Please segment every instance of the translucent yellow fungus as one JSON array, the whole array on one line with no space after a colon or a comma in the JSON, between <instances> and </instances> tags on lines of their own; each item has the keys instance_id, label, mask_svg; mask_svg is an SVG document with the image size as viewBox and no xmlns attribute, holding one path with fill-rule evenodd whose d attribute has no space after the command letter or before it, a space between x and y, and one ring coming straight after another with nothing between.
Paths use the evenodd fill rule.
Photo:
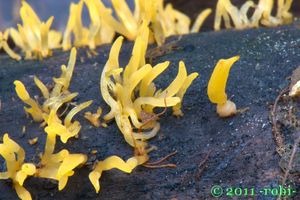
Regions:
<instances>
[{"instance_id":1,"label":"translucent yellow fungus","mask_svg":"<svg viewBox=\"0 0 300 200\"><path fill-rule=\"evenodd\" d=\"M61 39L61 33L50 29L54 18L50 17L46 22L41 22L39 18L34 11L26 1L22 1L22 5L20 10L20 14L23 25L18 24L18 30L11 28L10 30L10 34L13 40L18 47L20 47L25 54L25 59L34 59L38 58L40 59L52 55L52 49L59 48Z\"/></svg>"},{"instance_id":2,"label":"translucent yellow fungus","mask_svg":"<svg viewBox=\"0 0 300 200\"><path fill-rule=\"evenodd\" d=\"M50 114L46 120L47 120L47 127L45 128L45 132L48 133L55 133L55 134L60 136L62 142L65 143L67 142L69 138L77 136L81 128L81 124L77 121L71 122L72 119L75 114L86 108L91 105L92 101L87 101L73 108L67 115L64 120L64 123L58 118L55 110L51 110Z\"/></svg>"},{"instance_id":3,"label":"translucent yellow fungus","mask_svg":"<svg viewBox=\"0 0 300 200\"><path fill-rule=\"evenodd\" d=\"M218 113L220 117L227 117L236 114L236 107L234 103L232 101L228 100L226 92L226 87L227 81L229 74L231 68L234 63L239 60L239 56L237 56L227 59L223 59L219 60L219 61L214 69L210 79L208 85L207 93L210 101L213 103L217 104L217 113Z\"/></svg>"},{"instance_id":4,"label":"translucent yellow fungus","mask_svg":"<svg viewBox=\"0 0 300 200\"><path fill-rule=\"evenodd\" d=\"M274 0L259 0L258 5L254 4L254 2L249 0L244 3L240 9L233 5L230 0L219 0L217 4L216 11L214 27L215 30L220 30L221 26L222 19L224 18L225 28L232 28L232 22L234 28L239 29L258 27L262 25L269 27L277 26L279 25L291 23L292 19L292 15L289 11L293 0L278 0L277 3L278 7L276 16L272 16L273 8L275 4ZM249 14L250 8L254 8L254 11L251 17Z\"/></svg>"},{"instance_id":5,"label":"translucent yellow fungus","mask_svg":"<svg viewBox=\"0 0 300 200\"><path fill-rule=\"evenodd\" d=\"M2 49L12 58L18 61L21 59L21 56L14 52L9 46L7 42L9 34L9 29L8 29L3 32L5 33L0 32L0 49Z\"/></svg>"},{"instance_id":6,"label":"translucent yellow fungus","mask_svg":"<svg viewBox=\"0 0 300 200\"><path fill-rule=\"evenodd\" d=\"M3 142L0 146L0 155L5 159L6 165L6 172L0 172L0 179L12 179L14 187L20 199L25 200L30 200L32 199L30 194L23 186L23 184L27 177L30 176L34 175L36 172L36 168L34 164L28 163L24 163L25 157L25 151L15 142L11 139L9 137L7 133L5 133L3 138Z\"/></svg>"}]
</instances>

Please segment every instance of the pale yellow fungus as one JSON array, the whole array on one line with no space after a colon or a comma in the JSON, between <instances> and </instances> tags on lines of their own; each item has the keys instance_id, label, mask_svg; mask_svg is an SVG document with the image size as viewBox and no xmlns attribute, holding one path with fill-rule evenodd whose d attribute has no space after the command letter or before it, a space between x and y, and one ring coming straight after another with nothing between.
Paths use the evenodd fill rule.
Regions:
<instances>
[{"instance_id":1,"label":"pale yellow fungus","mask_svg":"<svg viewBox=\"0 0 300 200\"><path fill-rule=\"evenodd\" d=\"M71 3L70 8L70 10L68 22L64 33L63 40L62 44L63 50L67 50L71 48L73 46L72 43L72 33L74 36L74 46L82 46L87 45L88 41L87 39L88 31L84 26L83 27L81 16L82 15L83 1L79 1L79 4Z\"/></svg>"},{"instance_id":2,"label":"pale yellow fungus","mask_svg":"<svg viewBox=\"0 0 300 200\"><path fill-rule=\"evenodd\" d=\"M9 34L9 29L5 30L3 34L0 30L0 49L2 49L12 58L18 61L21 59L21 56L14 52L9 46L7 42Z\"/></svg>"},{"instance_id":3,"label":"pale yellow fungus","mask_svg":"<svg viewBox=\"0 0 300 200\"><path fill-rule=\"evenodd\" d=\"M32 139L27 140L29 141L27 142L31 145L33 145L37 143L38 139L38 137L36 137Z\"/></svg>"},{"instance_id":4,"label":"pale yellow fungus","mask_svg":"<svg viewBox=\"0 0 300 200\"><path fill-rule=\"evenodd\" d=\"M214 26L214 30L221 30L221 24L223 18L224 20L225 28L232 28L232 22L234 28L239 29L259 27L261 25L269 27L278 26L278 25L287 24L292 22L292 15L289 11L293 0L277 0L277 12L276 16L272 16L273 8L275 4L274 0L259 0L257 5L252 1L249 0L244 3L240 9L233 5L230 0L219 0L217 4L216 11ZM251 17L248 12L249 12L250 8L255 8L253 13Z\"/></svg>"},{"instance_id":5,"label":"pale yellow fungus","mask_svg":"<svg viewBox=\"0 0 300 200\"><path fill-rule=\"evenodd\" d=\"M18 24L18 30L11 28L10 30L10 34L13 40L18 47L20 47L25 54L25 59L34 59L38 58L40 59L52 55L52 49L59 48L61 39L61 33L50 29L54 18L50 17L46 22L41 22L39 18L34 11L26 1L22 1L22 5L20 10L20 14L23 25Z\"/></svg>"},{"instance_id":6,"label":"pale yellow fungus","mask_svg":"<svg viewBox=\"0 0 300 200\"><path fill-rule=\"evenodd\" d=\"M150 26L151 30L149 41L150 42L156 41L158 45L162 45L167 37L172 35L185 34L191 32L190 27L191 21L189 17L175 9L169 4L164 7L164 0L148 0L150 1L138 0L134 0L135 8L133 12L132 12L125 0L112 0L112 5L117 18L113 17L111 10L105 7L101 0L85 0L89 11L92 23L89 31L89 35L96 35L96 30L103 30L106 34L97 35L98 40L104 40L104 35L107 35L107 41L112 40L111 35L112 37L114 31L124 36L130 40L135 40L139 33L143 22L146 22ZM199 30L203 22L212 10L208 9L199 14L197 21L193 26L192 31L195 32ZM93 49L94 45L88 45ZM107 28L110 27L110 30Z\"/></svg>"},{"instance_id":7,"label":"pale yellow fungus","mask_svg":"<svg viewBox=\"0 0 300 200\"><path fill-rule=\"evenodd\" d=\"M281 19L283 24L288 24L292 22L293 18L293 16L291 12L290 11L291 5L292 7L293 0L278 0L277 3L277 13L276 17L280 19Z\"/></svg>"},{"instance_id":8,"label":"pale yellow fungus","mask_svg":"<svg viewBox=\"0 0 300 200\"><path fill-rule=\"evenodd\" d=\"M207 17L211 14L212 10L213 9L206 9L200 13L199 14L196 19L192 27L190 32L193 33L199 32L201 27L202 27L202 25Z\"/></svg>"},{"instance_id":9,"label":"pale yellow fungus","mask_svg":"<svg viewBox=\"0 0 300 200\"><path fill-rule=\"evenodd\" d=\"M100 107L98 108L96 113L86 112L85 112L84 116L92 125L96 127L100 127L101 123L100 122L100 118L102 114L102 108Z\"/></svg>"},{"instance_id":10,"label":"pale yellow fungus","mask_svg":"<svg viewBox=\"0 0 300 200\"><path fill-rule=\"evenodd\" d=\"M25 181L28 176L33 176L36 172L36 168L34 164L28 163L24 163L25 157L25 153L24 149L20 147L17 143L10 139L7 133L3 135L3 142L0 146L0 155L5 159L7 172L0 172L0 179L12 179L14 187L20 199L25 200L30 200L32 199L30 194L23 186L24 181Z\"/></svg>"},{"instance_id":11,"label":"pale yellow fungus","mask_svg":"<svg viewBox=\"0 0 300 200\"><path fill-rule=\"evenodd\" d=\"M297 81L292 87L289 93L289 96L294 97L299 96L300 92L300 81Z\"/></svg>"},{"instance_id":12,"label":"pale yellow fungus","mask_svg":"<svg viewBox=\"0 0 300 200\"><path fill-rule=\"evenodd\" d=\"M233 115L237 112L235 104L229 100L228 100L226 92L226 85L230 70L233 64L239 60L239 56L237 56L227 59L223 59L219 60L219 61L215 67L209 81L207 91L208 96L210 101L213 103L217 104L217 113L218 113L220 117L228 117Z\"/></svg>"},{"instance_id":13,"label":"pale yellow fungus","mask_svg":"<svg viewBox=\"0 0 300 200\"><path fill-rule=\"evenodd\" d=\"M69 19L64 33L63 42L62 46L64 50L68 50L73 46L78 47L87 46L91 49L93 49L97 46L102 44L109 43L112 41L115 34L115 30L109 25L107 21L104 20L103 15L110 15L112 11L108 8L106 8L102 2L98 0L81 0L76 4L71 2ZM90 23L89 28L84 27L82 20L82 11L84 3L87 7L89 12L90 19ZM74 41L72 46L72 33L74 37Z\"/></svg>"}]
</instances>

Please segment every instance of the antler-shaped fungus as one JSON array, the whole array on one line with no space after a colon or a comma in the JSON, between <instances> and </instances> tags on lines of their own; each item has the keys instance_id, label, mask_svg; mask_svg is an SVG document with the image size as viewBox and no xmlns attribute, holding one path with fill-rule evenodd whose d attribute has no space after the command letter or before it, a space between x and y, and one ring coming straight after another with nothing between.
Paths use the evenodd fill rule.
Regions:
<instances>
[{"instance_id":1,"label":"antler-shaped fungus","mask_svg":"<svg viewBox=\"0 0 300 200\"><path fill-rule=\"evenodd\" d=\"M103 117L106 121L114 118L127 143L135 148L135 156L129 159L125 162L120 158L116 156L112 156L98 163L93 171L89 176L91 182L98 193L100 189L99 180L103 171L117 168L129 174L136 166L143 164L148 161L148 153L152 148L146 149L148 144L145 142L155 136L160 128L160 124L154 118L152 124L146 127L141 118L142 114L147 110L150 114L155 115L152 108L159 107L169 107L173 106L175 114L182 114L180 109L183 96L190 84L198 75L196 72L188 76L186 70L184 63L181 61L179 65L179 71L176 77L170 85L164 91L156 90L153 80L169 66L169 62L160 63L153 67L149 64L146 64L145 57L149 35L149 30L147 26L147 22L143 22L139 33L134 44L132 55L128 64L124 69L120 68L118 59L123 39L123 37L119 37L112 45L108 60L101 74L100 87L101 93L104 100L111 108L110 112ZM134 132L134 129L147 129L152 129L147 132Z\"/></svg>"}]
</instances>

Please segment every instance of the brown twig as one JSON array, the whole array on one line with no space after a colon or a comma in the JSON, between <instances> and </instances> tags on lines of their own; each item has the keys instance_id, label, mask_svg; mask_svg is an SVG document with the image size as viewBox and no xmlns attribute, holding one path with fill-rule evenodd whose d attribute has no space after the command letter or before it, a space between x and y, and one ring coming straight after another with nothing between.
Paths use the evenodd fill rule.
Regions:
<instances>
[{"instance_id":1,"label":"brown twig","mask_svg":"<svg viewBox=\"0 0 300 200\"><path fill-rule=\"evenodd\" d=\"M138 133L141 133L142 132L142 128L146 126L146 125L152 121L156 120L165 113L166 113L167 109L166 97L165 99L164 97L164 102L165 106L163 111L157 114L154 114L151 118L147 119L140 127L139 126Z\"/></svg>"},{"instance_id":2,"label":"brown twig","mask_svg":"<svg viewBox=\"0 0 300 200\"><path fill-rule=\"evenodd\" d=\"M293 163L298 147L300 141L300 137L298 137L295 142L293 146L292 152L290 158L287 169L286 170L282 181L282 185L284 185L286 181L290 171L292 168ZM299 133L298 134L299 136Z\"/></svg>"},{"instance_id":3,"label":"brown twig","mask_svg":"<svg viewBox=\"0 0 300 200\"><path fill-rule=\"evenodd\" d=\"M197 180L199 181L201 176L203 172L206 168L208 166L204 167L204 166L208 160L210 155L211 155L212 151L211 149L206 155L204 159L199 163L198 168L196 175L195 174L196 180Z\"/></svg>"},{"instance_id":4,"label":"brown twig","mask_svg":"<svg viewBox=\"0 0 300 200\"><path fill-rule=\"evenodd\" d=\"M148 162L142 166L149 168L162 168L167 167L176 168L176 164L163 164L161 165L159 164L163 162L172 156L173 156L178 153L176 152L178 151L175 151L162 158L157 161L149 163L150 162Z\"/></svg>"},{"instance_id":5,"label":"brown twig","mask_svg":"<svg viewBox=\"0 0 300 200\"><path fill-rule=\"evenodd\" d=\"M181 35L177 40L166 43L161 46L160 46L147 50L146 54L146 58L151 65L153 61L153 60L158 57L162 56L171 52L175 49L178 49L179 47L177 43L181 40Z\"/></svg>"},{"instance_id":6,"label":"brown twig","mask_svg":"<svg viewBox=\"0 0 300 200\"><path fill-rule=\"evenodd\" d=\"M289 87L287 87L283 89L276 98L271 112L271 119L273 126L273 135L277 148L277 152L281 155L284 148L284 140L282 136L281 135L280 131L278 130L276 116L277 106L280 99L283 95L285 93L288 91Z\"/></svg>"}]
</instances>

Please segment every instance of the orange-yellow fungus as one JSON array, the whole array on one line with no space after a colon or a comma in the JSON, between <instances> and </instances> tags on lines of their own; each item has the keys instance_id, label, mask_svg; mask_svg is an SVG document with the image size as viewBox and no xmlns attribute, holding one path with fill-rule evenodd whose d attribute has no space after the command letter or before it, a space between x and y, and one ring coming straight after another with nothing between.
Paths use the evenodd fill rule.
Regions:
<instances>
[{"instance_id":1,"label":"orange-yellow fungus","mask_svg":"<svg viewBox=\"0 0 300 200\"><path fill-rule=\"evenodd\" d=\"M234 103L229 100L228 100L226 92L226 85L230 70L233 64L239 60L239 56L237 56L227 59L223 59L219 60L219 61L215 67L209 81L207 91L208 96L210 101L213 103L217 104L217 113L218 113L220 117L227 117L236 114L236 107Z\"/></svg>"},{"instance_id":2,"label":"orange-yellow fungus","mask_svg":"<svg viewBox=\"0 0 300 200\"><path fill-rule=\"evenodd\" d=\"M33 176L36 172L36 168L34 164L30 163L24 163L25 157L25 153L24 149L20 147L17 143L10 139L7 133L3 135L3 142L0 146L0 155L5 159L7 172L0 172L0 179L12 179L14 187L20 199L25 200L30 200L32 199L30 194L23 186L24 181L25 181L28 176Z\"/></svg>"}]
</instances>

